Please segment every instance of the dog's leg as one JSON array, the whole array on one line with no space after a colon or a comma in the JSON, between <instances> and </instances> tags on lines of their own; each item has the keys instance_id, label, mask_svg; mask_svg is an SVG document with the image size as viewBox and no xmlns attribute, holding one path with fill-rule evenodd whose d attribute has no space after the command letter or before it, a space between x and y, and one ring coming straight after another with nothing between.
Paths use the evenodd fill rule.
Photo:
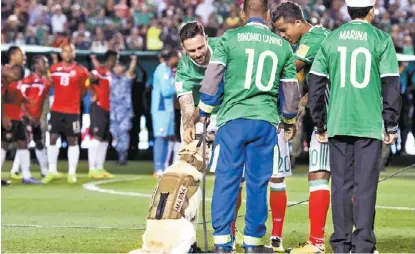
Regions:
<instances>
[{"instance_id":1,"label":"dog's leg","mask_svg":"<svg viewBox=\"0 0 415 254\"><path fill-rule=\"evenodd\" d=\"M191 223L187 220L183 218L181 219L183 223L180 230L181 233L180 242L172 249L171 254L181 254L188 253L190 249L190 248L196 241L196 232L193 224Z\"/></svg>"}]
</instances>

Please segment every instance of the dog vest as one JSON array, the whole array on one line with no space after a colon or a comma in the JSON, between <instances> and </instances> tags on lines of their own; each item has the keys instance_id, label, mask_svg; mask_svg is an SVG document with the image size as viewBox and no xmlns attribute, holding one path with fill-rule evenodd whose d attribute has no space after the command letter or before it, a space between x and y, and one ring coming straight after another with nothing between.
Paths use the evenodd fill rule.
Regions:
<instances>
[{"instance_id":1,"label":"dog vest","mask_svg":"<svg viewBox=\"0 0 415 254\"><path fill-rule=\"evenodd\" d=\"M179 219L185 216L185 211L188 206L190 198L193 196L199 187L199 181L195 181L193 177L185 174L169 173L165 173L160 180L155 189L151 201L149 215L148 219L155 219L159 220L164 219Z\"/></svg>"}]
</instances>

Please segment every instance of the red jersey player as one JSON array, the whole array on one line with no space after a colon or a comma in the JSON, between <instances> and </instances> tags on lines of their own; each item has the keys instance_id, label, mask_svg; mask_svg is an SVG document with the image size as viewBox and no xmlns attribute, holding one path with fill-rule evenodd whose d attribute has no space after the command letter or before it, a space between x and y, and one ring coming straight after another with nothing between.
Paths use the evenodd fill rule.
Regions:
<instances>
[{"instance_id":1,"label":"red jersey player","mask_svg":"<svg viewBox=\"0 0 415 254\"><path fill-rule=\"evenodd\" d=\"M23 101L23 97L20 91L21 82L15 81L24 78L24 69L23 65L18 65L16 64L12 66L3 68L2 73L2 123L1 134L2 138L1 147L1 152L2 166L5 159L8 146L10 142L17 142L17 150L16 155L21 163L23 176L22 183L27 184L40 184L41 182L31 176L30 167L30 155L24 126L21 120L21 104ZM10 70L14 75L13 77L7 75Z\"/></svg>"},{"instance_id":2,"label":"red jersey player","mask_svg":"<svg viewBox=\"0 0 415 254\"><path fill-rule=\"evenodd\" d=\"M112 178L113 176L104 169L104 164L108 145L109 127L110 94L111 76L111 70L115 67L117 60L117 53L114 51L108 50L105 55L105 64L101 65L95 57L96 56L91 56L95 69L90 73L91 84L90 88L93 95L90 110L91 123L90 130L92 138L91 144L88 150L89 173L89 177L94 178Z\"/></svg>"},{"instance_id":3,"label":"red jersey player","mask_svg":"<svg viewBox=\"0 0 415 254\"><path fill-rule=\"evenodd\" d=\"M20 88L25 101L22 105L23 121L27 131L33 136L33 140L35 143L35 151L41 170L42 175L46 176L48 169L48 165L45 148L42 139L42 132L40 126L40 120L44 106L45 101L48 99L48 94L50 87L49 79L46 77L49 65L48 64L48 59L44 56L38 55L33 58L32 69L33 73L21 81Z\"/></svg>"},{"instance_id":4,"label":"red jersey player","mask_svg":"<svg viewBox=\"0 0 415 254\"><path fill-rule=\"evenodd\" d=\"M61 47L61 54L62 62L53 65L50 69L50 73L54 90L54 100L51 109L48 129L50 133L50 145L48 149L49 171L46 177L42 179L42 183L48 183L60 177L60 175L57 170L57 162L59 153L59 149L56 145L57 139L61 133L66 136L68 143L68 161L69 167L67 179L69 183L74 183L77 181L76 176L76 172L80 151L78 143L78 136L81 130L80 121L80 110L81 98L85 91L85 85L88 75L88 70L75 62L75 50L73 45L68 44Z\"/></svg>"}]
</instances>

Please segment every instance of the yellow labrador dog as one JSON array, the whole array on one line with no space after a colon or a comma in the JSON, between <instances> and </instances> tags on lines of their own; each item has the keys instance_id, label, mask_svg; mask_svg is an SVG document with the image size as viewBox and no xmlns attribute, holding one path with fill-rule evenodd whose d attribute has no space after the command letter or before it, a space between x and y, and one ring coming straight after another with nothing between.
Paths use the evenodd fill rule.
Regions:
<instances>
[{"instance_id":1,"label":"yellow labrador dog","mask_svg":"<svg viewBox=\"0 0 415 254\"><path fill-rule=\"evenodd\" d=\"M202 198L201 183L203 175L202 163L203 157L201 142L200 138L182 148L179 153L180 159L165 170L154 191L152 198L146 225L146 230L142 236L143 242L142 248L131 252L129 254L146 253L168 253L181 254L188 253L191 247L196 241L196 225L199 207ZM206 165L210 157L210 148L206 148Z\"/></svg>"}]
</instances>

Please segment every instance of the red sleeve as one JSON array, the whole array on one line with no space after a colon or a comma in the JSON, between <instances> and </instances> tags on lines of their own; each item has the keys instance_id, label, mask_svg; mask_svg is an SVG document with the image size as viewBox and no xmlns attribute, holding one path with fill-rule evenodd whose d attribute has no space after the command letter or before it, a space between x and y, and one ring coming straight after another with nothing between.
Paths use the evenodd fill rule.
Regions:
<instances>
[{"instance_id":1,"label":"red sleeve","mask_svg":"<svg viewBox=\"0 0 415 254\"><path fill-rule=\"evenodd\" d=\"M58 67L58 63L53 64L50 68L50 71L51 73L56 71L57 67Z\"/></svg>"},{"instance_id":2,"label":"red sleeve","mask_svg":"<svg viewBox=\"0 0 415 254\"><path fill-rule=\"evenodd\" d=\"M82 88L86 88L89 84L86 83L86 82L88 78L88 73L89 73L87 69L81 66L80 67L80 85Z\"/></svg>"},{"instance_id":3,"label":"red sleeve","mask_svg":"<svg viewBox=\"0 0 415 254\"><path fill-rule=\"evenodd\" d=\"M33 77L29 76L25 78L21 81L21 84L32 84L32 78Z\"/></svg>"},{"instance_id":4,"label":"red sleeve","mask_svg":"<svg viewBox=\"0 0 415 254\"><path fill-rule=\"evenodd\" d=\"M49 80L45 78L44 77L45 92L45 94L48 93L51 87L51 84Z\"/></svg>"}]
</instances>

